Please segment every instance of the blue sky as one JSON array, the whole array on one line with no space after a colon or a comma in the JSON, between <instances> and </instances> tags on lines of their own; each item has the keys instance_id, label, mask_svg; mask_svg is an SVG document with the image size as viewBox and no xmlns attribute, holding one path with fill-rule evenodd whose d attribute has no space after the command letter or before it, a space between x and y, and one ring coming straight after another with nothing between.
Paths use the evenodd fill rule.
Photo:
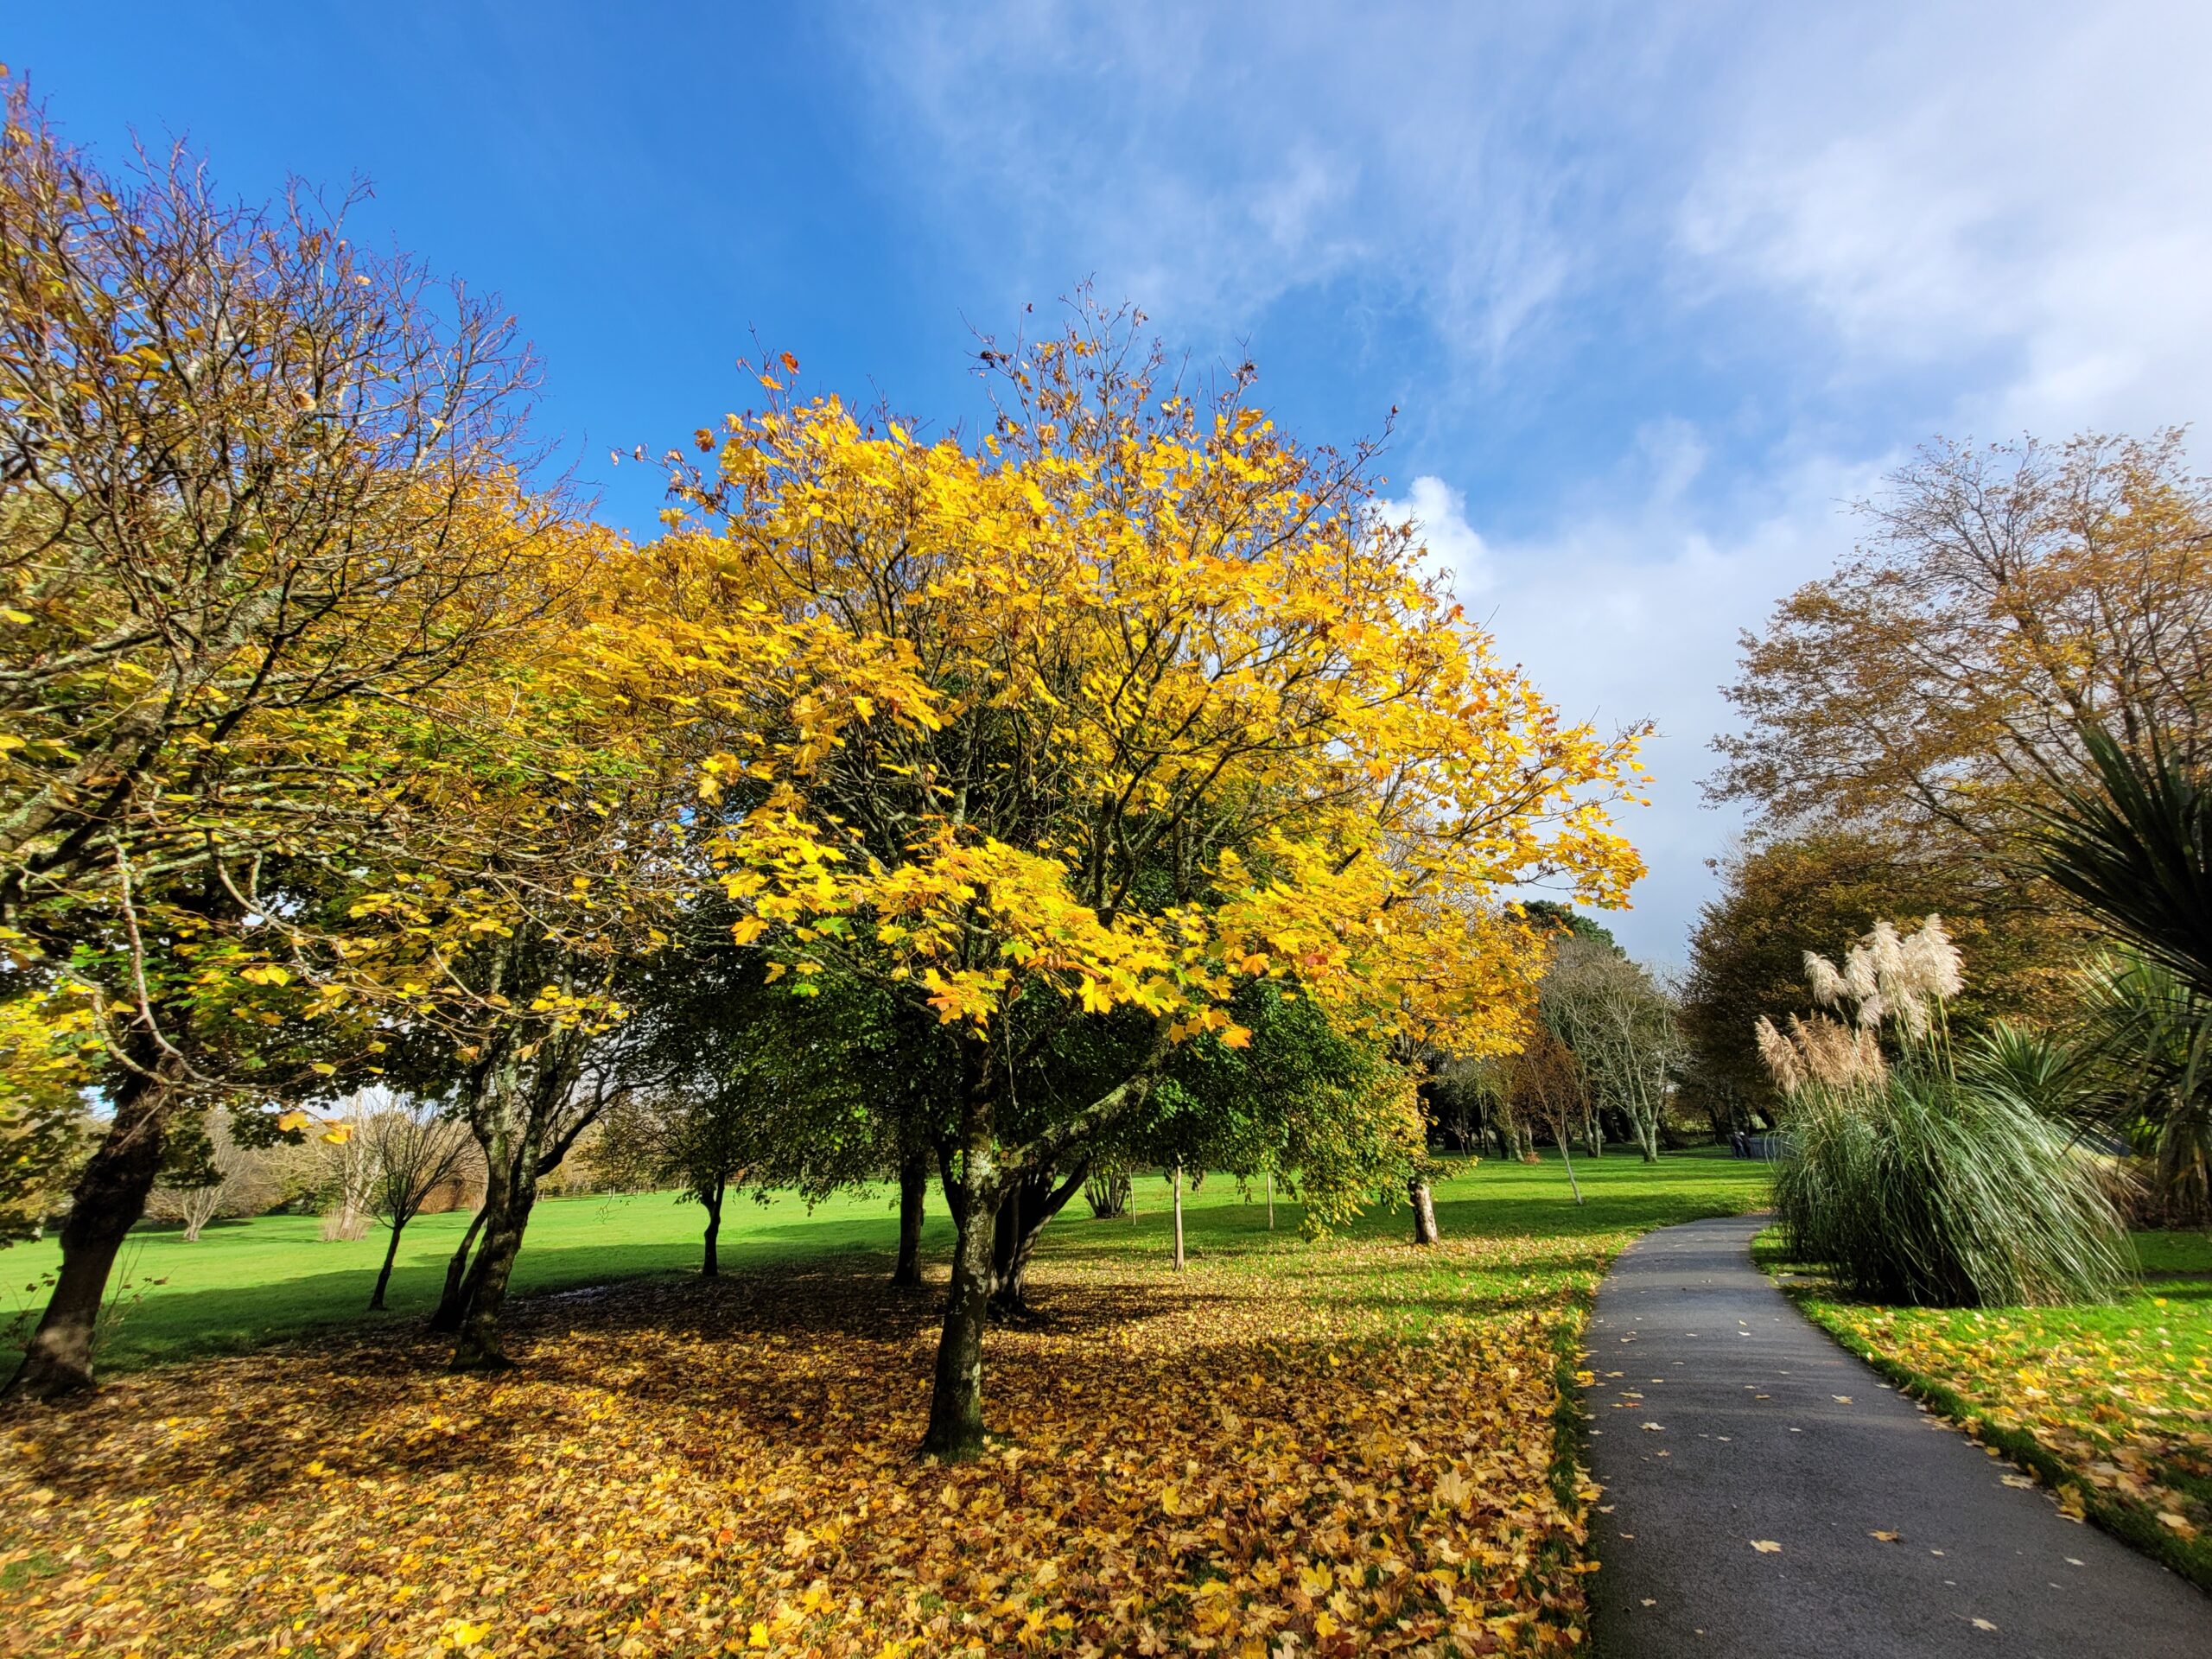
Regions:
<instances>
[{"instance_id":1,"label":"blue sky","mask_svg":"<svg viewBox=\"0 0 2212 1659\"><path fill-rule=\"evenodd\" d=\"M1630 822L1655 871L1616 930L1639 955L1673 961L1738 820L1699 803L1738 631L1850 546L1844 506L1925 438L2135 429L2195 419L2212 379L2212 137L2201 110L2212 56L2212 9L2198 4L1630 5L1005 3L766 5L111 3L16 15L0 54L29 75L69 134L105 151L187 133L235 192L371 179L363 227L506 297L546 360L545 418L619 523L650 527L656 475L605 464L609 448L661 447L746 400L734 360L760 340L802 359L805 381L949 422L972 410L971 329L1004 329L1088 276L1200 358L1251 351L1278 418L1312 440L1348 442L1402 411L1384 467L1474 611L1572 714L1660 721L1655 805Z\"/></svg>"}]
</instances>

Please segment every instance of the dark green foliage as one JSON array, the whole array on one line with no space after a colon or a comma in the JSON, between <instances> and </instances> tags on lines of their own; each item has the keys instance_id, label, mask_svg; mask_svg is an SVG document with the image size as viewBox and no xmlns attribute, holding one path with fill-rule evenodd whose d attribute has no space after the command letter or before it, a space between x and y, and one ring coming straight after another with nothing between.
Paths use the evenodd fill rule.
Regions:
<instances>
[{"instance_id":1,"label":"dark green foliage","mask_svg":"<svg viewBox=\"0 0 2212 1659\"><path fill-rule=\"evenodd\" d=\"M2094 773L2094 781L2060 790L2057 805L2041 810L2034 837L2043 874L2103 927L2179 978L2199 997L2212 998L2212 789L2179 762L2153 731L2141 748L2125 748L2105 728L2089 725L2082 734Z\"/></svg>"},{"instance_id":2,"label":"dark green foliage","mask_svg":"<svg viewBox=\"0 0 2212 1659\"><path fill-rule=\"evenodd\" d=\"M2097 965L2083 976L2083 1007L2076 1027L2080 1038L2069 1103L2076 1118L2126 1139L2148 1166L2148 1190L2139 1201L2149 1217L2173 1226L2212 1224L2212 1004L2165 967L2140 957L2125 955Z\"/></svg>"},{"instance_id":3,"label":"dark green foliage","mask_svg":"<svg viewBox=\"0 0 2212 1659\"><path fill-rule=\"evenodd\" d=\"M1621 955L1625 955L1609 929L1592 918L1557 900L1536 899L1525 902L1522 907L1526 918L1532 927L1540 931L1562 931L1600 944Z\"/></svg>"}]
</instances>

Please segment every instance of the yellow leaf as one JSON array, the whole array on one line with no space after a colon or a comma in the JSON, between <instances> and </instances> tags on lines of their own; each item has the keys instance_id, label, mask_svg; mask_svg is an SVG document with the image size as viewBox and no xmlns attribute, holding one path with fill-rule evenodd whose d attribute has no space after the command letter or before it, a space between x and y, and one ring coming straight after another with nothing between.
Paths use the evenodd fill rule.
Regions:
<instances>
[{"instance_id":1,"label":"yellow leaf","mask_svg":"<svg viewBox=\"0 0 2212 1659\"><path fill-rule=\"evenodd\" d=\"M1764 1554L1781 1553L1782 1547L1777 1541L1767 1540L1753 1540L1751 1546L1755 1551Z\"/></svg>"}]
</instances>

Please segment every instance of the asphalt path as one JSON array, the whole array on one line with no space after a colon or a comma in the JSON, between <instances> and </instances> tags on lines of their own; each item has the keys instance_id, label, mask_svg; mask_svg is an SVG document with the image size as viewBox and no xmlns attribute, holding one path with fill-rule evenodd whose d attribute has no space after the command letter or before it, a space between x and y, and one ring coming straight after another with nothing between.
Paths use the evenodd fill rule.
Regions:
<instances>
[{"instance_id":1,"label":"asphalt path","mask_svg":"<svg viewBox=\"0 0 2212 1659\"><path fill-rule=\"evenodd\" d=\"M2050 1659L2212 1659L2212 1599L2108 1535L2067 1518L2010 1463L1993 1456L1895 1390L1802 1318L1750 1260L1748 1244L1765 1217L1708 1220L1658 1230L1626 1249L1600 1287L1589 1332L1591 1467L1603 1491L1593 1521L1593 1639L1598 1659L1945 1659L1953 1655Z\"/></svg>"}]
</instances>

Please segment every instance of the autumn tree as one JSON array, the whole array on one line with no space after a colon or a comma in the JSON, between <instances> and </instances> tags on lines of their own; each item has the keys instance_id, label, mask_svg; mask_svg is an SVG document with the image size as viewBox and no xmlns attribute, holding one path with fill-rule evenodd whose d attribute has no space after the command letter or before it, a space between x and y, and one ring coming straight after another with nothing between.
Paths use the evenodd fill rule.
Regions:
<instances>
[{"instance_id":1,"label":"autumn tree","mask_svg":"<svg viewBox=\"0 0 2212 1659\"><path fill-rule=\"evenodd\" d=\"M725 891L801 993L833 971L878 986L960 1036L949 1192L959 1232L925 1449L953 1458L982 1445L983 1337L1001 1203L1047 1171L1064 1180L1089 1149L1145 1110L1175 1049L1206 1033L1234 1048L1251 1040L1231 1009L1240 985L1265 979L1313 997L1345 1031L1457 1028L1456 1049L1510 1046L1533 975L1530 952L1503 935L1466 952L1452 924L1504 883L1555 871L1592 898L1613 897L1637 866L1603 816L1630 765L1631 743L1563 723L1425 575L1412 531L1376 517L1369 450L1341 457L1290 443L1246 399L1249 369L1210 392L1170 382L1123 321L1083 313L1063 337L986 350L1003 398L994 428L974 442L919 442L899 423L865 423L834 399L772 404L700 436L712 465L677 476L686 527L664 543L658 610L641 594L608 649L732 732L702 780L724 816L710 842ZM1056 1049L1109 1023L1122 1058L1079 1096L1024 1092Z\"/></svg>"},{"instance_id":2,"label":"autumn tree","mask_svg":"<svg viewBox=\"0 0 2212 1659\"><path fill-rule=\"evenodd\" d=\"M427 694L532 607L536 585L518 578L559 509L523 488L529 358L494 303L347 240L343 213L299 190L272 207L228 204L181 148L111 175L59 140L16 80L0 138L0 941L32 989L65 979L87 997L110 1053L108 1128L74 1184L58 1283L11 1388L52 1395L86 1384L94 1319L117 1247L143 1210L174 1109L240 1086L258 1099L313 1084L340 1038L302 1039L298 1021L324 1010L270 962L255 928L327 884L337 858L390 816L389 796L361 777L354 713Z\"/></svg>"},{"instance_id":3,"label":"autumn tree","mask_svg":"<svg viewBox=\"0 0 2212 1659\"><path fill-rule=\"evenodd\" d=\"M98 1135L98 1127L86 1105L86 1094L105 1059L83 999L21 994L0 999L0 1246L41 1236L48 1219L62 1211L70 1183Z\"/></svg>"},{"instance_id":4,"label":"autumn tree","mask_svg":"<svg viewBox=\"0 0 2212 1659\"><path fill-rule=\"evenodd\" d=\"M280 1185L262 1148L241 1143L230 1113L218 1107L183 1134L173 1136L166 1170L150 1196L148 1214L181 1223L185 1241L197 1243L206 1225L221 1217L257 1214L271 1206L280 1196Z\"/></svg>"},{"instance_id":5,"label":"autumn tree","mask_svg":"<svg viewBox=\"0 0 2212 1659\"><path fill-rule=\"evenodd\" d=\"M1533 1026L1510 1063L1509 1086L1516 1105L1548 1127L1560 1152L1575 1204L1584 1202L1573 1169L1570 1141L1573 1127L1589 1105L1586 1077L1570 1047L1541 1020Z\"/></svg>"},{"instance_id":6,"label":"autumn tree","mask_svg":"<svg viewBox=\"0 0 2212 1659\"><path fill-rule=\"evenodd\" d=\"M1658 1160L1661 1124L1684 1048L1673 989L1649 969L1592 938L1570 937L1556 944L1540 993L1541 1014L1548 1027L1568 1046L1586 1075L1595 1109L1609 1106L1629 1122L1644 1162Z\"/></svg>"},{"instance_id":7,"label":"autumn tree","mask_svg":"<svg viewBox=\"0 0 2212 1659\"><path fill-rule=\"evenodd\" d=\"M1779 822L1828 821L1883 832L1935 833L1971 854L1995 852L2022 829L2024 808L2088 774L2082 725L2108 720L2124 747L2138 747L2159 731L2178 760L2196 764L2212 745L2212 483L2190 471L2178 429L2138 440L2086 435L2056 448L2028 440L1983 448L1941 442L1925 449L1859 510L1870 531L1853 557L1782 601L1764 632L1745 636L1740 674L1728 694L1745 725L1718 743L1726 762L1712 786L1719 798L1754 802Z\"/></svg>"},{"instance_id":8,"label":"autumn tree","mask_svg":"<svg viewBox=\"0 0 2212 1659\"><path fill-rule=\"evenodd\" d=\"M390 1097L365 1116L355 1134L367 1157L372 1175L367 1206L387 1230L387 1246L367 1306L372 1311L383 1308L404 1230L437 1191L470 1178L481 1167L467 1125L455 1118L442 1101Z\"/></svg>"}]
</instances>

